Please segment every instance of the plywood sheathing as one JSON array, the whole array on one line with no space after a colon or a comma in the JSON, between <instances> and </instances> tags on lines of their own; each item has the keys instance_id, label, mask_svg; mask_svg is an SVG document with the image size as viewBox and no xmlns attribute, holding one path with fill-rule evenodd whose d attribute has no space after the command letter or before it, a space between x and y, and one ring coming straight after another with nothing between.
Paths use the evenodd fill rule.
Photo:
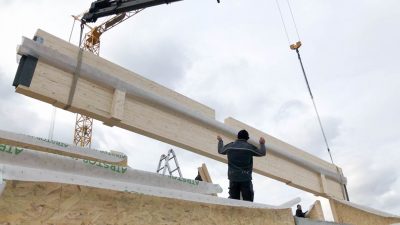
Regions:
<instances>
[{"instance_id":1,"label":"plywood sheathing","mask_svg":"<svg viewBox=\"0 0 400 225\"><path fill-rule=\"evenodd\" d=\"M207 167L205 163L203 163L201 167L198 167L198 173L200 176L202 181L209 183L213 183L210 175L208 171ZM217 196L219 195L215 194L217 193L211 195Z\"/></svg>"},{"instance_id":2,"label":"plywood sheathing","mask_svg":"<svg viewBox=\"0 0 400 225\"><path fill-rule=\"evenodd\" d=\"M205 224L226 225L295 225L290 209L260 209L212 205L159 197L154 197L132 193L112 191L81 186L50 183L39 183L12 181L7 181L6 187L0 198L0 224L55 224L59 225L90 224L104 224L163 225L182 224L201 225Z\"/></svg>"},{"instance_id":3,"label":"plywood sheathing","mask_svg":"<svg viewBox=\"0 0 400 225\"><path fill-rule=\"evenodd\" d=\"M324 221L325 221L325 219L321 204L319 200L316 200L314 204L312 205L307 214L306 217L313 220Z\"/></svg>"},{"instance_id":4,"label":"plywood sheathing","mask_svg":"<svg viewBox=\"0 0 400 225\"><path fill-rule=\"evenodd\" d=\"M199 172L201 179L202 177L202 181L210 183L212 183L212 180L208 171L207 167L205 163L203 163L201 167L198 167L198 174Z\"/></svg>"},{"instance_id":5,"label":"plywood sheathing","mask_svg":"<svg viewBox=\"0 0 400 225\"><path fill-rule=\"evenodd\" d=\"M332 199L330 199L330 204L335 222L350 224L355 225L390 225L394 223L400 223L400 217L382 212L374 209L363 206L360 206L353 203Z\"/></svg>"},{"instance_id":6,"label":"plywood sheathing","mask_svg":"<svg viewBox=\"0 0 400 225\"><path fill-rule=\"evenodd\" d=\"M114 125L194 152L227 163L226 157L218 154L216 148L217 143L216 138L217 134L221 135L226 142L233 141L235 137L215 129L198 121L177 113L136 96L126 93L124 102L121 98L124 94L124 90L116 91L118 88L80 77L78 81L74 98L70 111L80 113L92 117L110 125ZM294 187L322 196L331 196L342 199L344 197L340 182L326 178L326 185L322 186L321 173L305 168L286 158L269 152L267 157L255 159L254 171L263 175L276 179ZM175 102L195 111L208 118L214 119L214 111L209 108L186 97L153 82L95 55L85 52L83 56L83 65L89 65L93 68L101 69L102 73L109 75L113 80L118 79L125 85L131 85L142 88L154 95L161 96L171 102ZM63 108L67 103L68 96L71 88L72 74L47 63L39 58L30 87L19 85L15 91L54 105ZM337 174L337 168L330 164L305 152L269 136L267 140L267 148L270 141L278 145L289 152L293 157L300 158L306 161L308 165L317 165L329 173ZM44 40L42 45L51 49L59 54L75 59L79 48L40 30L36 34ZM125 106L121 109L122 101Z\"/></svg>"}]
</instances>

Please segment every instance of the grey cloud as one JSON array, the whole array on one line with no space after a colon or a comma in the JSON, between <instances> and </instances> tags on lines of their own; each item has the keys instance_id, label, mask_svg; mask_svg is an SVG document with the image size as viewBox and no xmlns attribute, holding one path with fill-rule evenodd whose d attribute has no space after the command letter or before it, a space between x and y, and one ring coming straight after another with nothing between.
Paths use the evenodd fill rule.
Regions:
<instances>
[{"instance_id":1,"label":"grey cloud","mask_svg":"<svg viewBox=\"0 0 400 225\"><path fill-rule=\"evenodd\" d=\"M394 171L390 168L386 168L388 169L376 169L378 170L371 169L367 169L368 173L365 174L364 178L365 178L362 182L359 188L361 189L356 192L361 192L365 196L381 196L390 191L392 187L392 185L396 182L399 177L399 172ZM366 187L370 187L368 189L364 188Z\"/></svg>"},{"instance_id":2,"label":"grey cloud","mask_svg":"<svg viewBox=\"0 0 400 225\"><path fill-rule=\"evenodd\" d=\"M394 213L395 208L400 209L398 203L400 199L400 196L395 185L399 182L399 178L400 172L395 171L391 168L383 168L383 169L378 166L371 165L367 168L361 168L364 170L358 171L352 171L357 174L357 183L354 182L349 184L349 192L351 199L356 202L382 210L385 209L389 210Z\"/></svg>"},{"instance_id":3,"label":"grey cloud","mask_svg":"<svg viewBox=\"0 0 400 225\"><path fill-rule=\"evenodd\" d=\"M172 39L167 38L164 40L159 40L155 41L147 40L139 40L135 43L129 44L126 46L122 45L118 46L119 50L113 50L113 54L117 54L115 57L117 62L142 76L173 89L178 85L180 80L185 76L187 70L191 65L191 60L189 56L188 49Z\"/></svg>"},{"instance_id":4,"label":"grey cloud","mask_svg":"<svg viewBox=\"0 0 400 225\"><path fill-rule=\"evenodd\" d=\"M1 67L0 70L0 100L7 101L5 100L10 100L15 94L13 93L14 89L15 88L11 85L13 81L9 79L9 76L6 76L3 71Z\"/></svg>"},{"instance_id":5,"label":"grey cloud","mask_svg":"<svg viewBox=\"0 0 400 225\"><path fill-rule=\"evenodd\" d=\"M13 91L14 88L12 87L11 83L4 74L0 68L0 106L1 104L0 111L0 115L2 115L0 118L0 124L4 125L9 130L17 130L22 131L27 123L23 120L26 118L32 118L32 116L37 119L36 115L32 115L24 110L23 111L22 106L24 101L21 97L16 95Z\"/></svg>"},{"instance_id":6,"label":"grey cloud","mask_svg":"<svg viewBox=\"0 0 400 225\"><path fill-rule=\"evenodd\" d=\"M2 6L3 7L7 6L14 3L16 1L12 0L1 0L0 3Z\"/></svg>"},{"instance_id":7,"label":"grey cloud","mask_svg":"<svg viewBox=\"0 0 400 225\"><path fill-rule=\"evenodd\" d=\"M399 195L393 191L394 192L393 194L389 194L382 197L382 202L385 204L382 204L382 210L389 211L390 211L397 215L400 215L400 204L399 206L400 199L400 195Z\"/></svg>"},{"instance_id":8,"label":"grey cloud","mask_svg":"<svg viewBox=\"0 0 400 225\"><path fill-rule=\"evenodd\" d=\"M0 115L2 115L0 118L1 129L5 129L13 132L29 134L33 135L38 136L37 132L43 131L43 129L47 130L48 128L47 122L46 125L35 112L29 110L29 106L26 104L25 100L21 97L2 99L0 102L1 107L0 110Z\"/></svg>"},{"instance_id":9,"label":"grey cloud","mask_svg":"<svg viewBox=\"0 0 400 225\"><path fill-rule=\"evenodd\" d=\"M298 100L291 100L286 102L279 108L278 112L274 115L275 120L281 120L292 117L296 117L297 114L305 111L305 107L306 109L305 104Z\"/></svg>"},{"instance_id":10,"label":"grey cloud","mask_svg":"<svg viewBox=\"0 0 400 225\"><path fill-rule=\"evenodd\" d=\"M312 106L306 106L304 103L294 100L286 102L282 105L274 116L274 118L280 118L275 120L275 127L278 127L278 135L285 137L285 141L302 149L310 153L320 157L330 162L330 160L324 140L319 125L315 112L313 110ZM333 156L335 155L335 144L337 139L341 137L341 126L343 122L340 118L329 115L324 115L321 119ZM281 117L280 113L284 114Z\"/></svg>"},{"instance_id":11,"label":"grey cloud","mask_svg":"<svg viewBox=\"0 0 400 225\"><path fill-rule=\"evenodd\" d=\"M199 100L201 102L205 103L216 110L217 116L221 119L231 116L237 119L244 120L240 118L251 118L253 123L261 118L265 118L265 114L271 111L269 107L274 104L271 96L268 95L268 90L259 90L254 86L254 82L258 82L259 75L260 71L254 71L254 67L250 65L246 58L238 58L238 59L220 64L214 64L215 67L211 73L204 77L199 78L195 77L188 77L185 79L195 79L196 81L195 86L189 91L195 95Z\"/></svg>"},{"instance_id":12,"label":"grey cloud","mask_svg":"<svg viewBox=\"0 0 400 225\"><path fill-rule=\"evenodd\" d=\"M330 162L329 155L327 151L326 145L325 143L316 117L315 117L309 122L314 125L310 130L310 137L308 140L307 146L309 146L309 149L313 149L315 154L323 158L324 158ZM342 122L339 118L331 117L323 117L321 118L324 128L324 129L331 152L335 162L335 142L337 138L341 135L340 131L340 127Z\"/></svg>"}]
</instances>

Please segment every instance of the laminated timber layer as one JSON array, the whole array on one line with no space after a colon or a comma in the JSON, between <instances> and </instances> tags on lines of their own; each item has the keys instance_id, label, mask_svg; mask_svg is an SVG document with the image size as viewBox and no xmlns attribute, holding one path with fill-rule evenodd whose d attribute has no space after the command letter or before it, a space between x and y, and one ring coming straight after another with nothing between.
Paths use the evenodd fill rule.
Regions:
<instances>
[{"instance_id":1,"label":"laminated timber layer","mask_svg":"<svg viewBox=\"0 0 400 225\"><path fill-rule=\"evenodd\" d=\"M134 193L113 191L82 186L51 183L8 181L5 189L0 197L0 224L28 224L32 225L41 224L73 225L78 224L117 224L148 225L182 224L201 225L205 224L232 225L246 224L259 225L294 225L291 209L268 209L237 207L199 203L174 199L157 197Z\"/></svg>"},{"instance_id":2,"label":"laminated timber layer","mask_svg":"<svg viewBox=\"0 0 400 225\"><path fill-rule=\"evenodd\" d=\"M254 172L280 181L319 196L332 197L345 200L345 193L343 187L346 181L342 174L341 169L331 164L238 121L231 118L226 119L224 123L216 121L214 110L195 101L136 74L91 53L85 52L79 57L79 48L39 29L33 41L25 38L17 53L23 55L14 82L17 92L71 111L80 113L99 120L110 126L116 126L162 141L223 162L227 162L226 157L217 153L217 145L216 136L220 134L226 143L235 139L235 133L239 130L244 128L248 130L252 138L249 142L257 144L257 138L261 136L266 137L267 157L256 158L254 162Z\"/></svg>"}]
</instances>

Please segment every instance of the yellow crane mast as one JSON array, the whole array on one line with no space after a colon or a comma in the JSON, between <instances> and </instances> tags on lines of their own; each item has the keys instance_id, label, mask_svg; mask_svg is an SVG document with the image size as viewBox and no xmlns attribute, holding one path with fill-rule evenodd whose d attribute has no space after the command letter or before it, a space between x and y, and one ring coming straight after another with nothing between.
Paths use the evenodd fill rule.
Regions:
<instances>
[{"instance_id":1,"label":"yellow crane mast","mask_svg":"<svg viewBox=\"0 0 400 225\"><path fill-rule=\"evenodd\" d=\"M138 13L144 9L140 9L134 11L126 12L115 15L108 19L104 22L99 25L92 27L86 24L85 25L91 30L85 34L82 48L87 51L91 52L99 56L100 50L100 38L102 34ZM91 147L93 124L93 118L77 113L76 116L76 120L74 132L74 144L78 146L85 147ZM82 17L77 16L73 16L75 20L82 21Z\"/></svg>"}]
</instances>

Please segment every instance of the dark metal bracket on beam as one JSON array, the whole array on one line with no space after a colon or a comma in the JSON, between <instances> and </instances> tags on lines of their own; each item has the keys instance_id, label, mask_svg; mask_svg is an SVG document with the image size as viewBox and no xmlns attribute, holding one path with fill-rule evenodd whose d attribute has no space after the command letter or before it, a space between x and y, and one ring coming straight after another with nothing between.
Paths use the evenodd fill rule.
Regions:
<instances>
[{"instance_id":1,"label":"dark metal bracket on beam","mask_svg":"<svg viewBox=\"0 0 400 225\"><path fill-rule=\"evenodd\" d=\"M20 60L16 74L16 75L13 82L13 86L17 87L20 84L25 86L28 87L30 86L33 76L38 60L38 58L28 55L23 55L21 59Z\"/></svg>"}]
</instances>

